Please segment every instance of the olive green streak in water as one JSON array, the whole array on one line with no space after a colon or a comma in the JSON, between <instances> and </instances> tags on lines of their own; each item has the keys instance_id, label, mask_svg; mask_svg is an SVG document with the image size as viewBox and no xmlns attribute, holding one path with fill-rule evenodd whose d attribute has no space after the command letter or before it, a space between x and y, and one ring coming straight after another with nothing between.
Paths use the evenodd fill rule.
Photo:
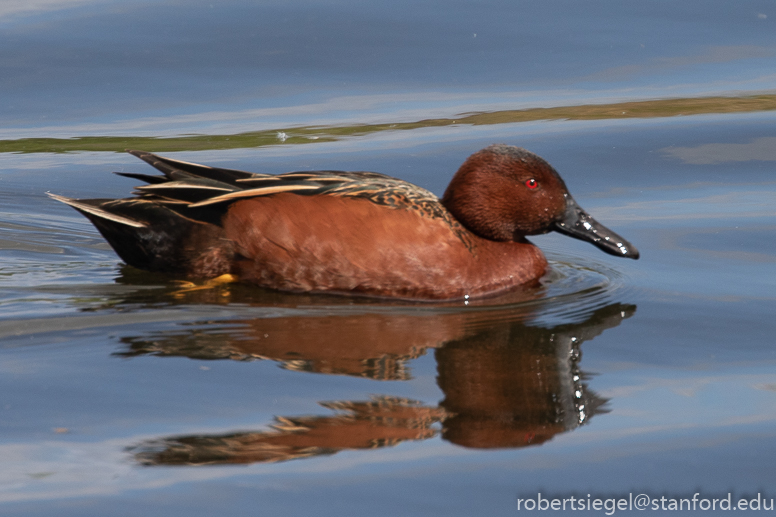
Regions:
<instances>
[{"instance_id":1,"label":"olive green streak in water","mask_svg":"<svg viewBox=\"0 0 776 517\"><path fill-rule=\"evenodd\" d=\"M249 148L283 144L298 144L333 141L346 137L380 132L455 125L488 125L546 120L589 120L666 117L706 114L739 113L776 110L776 94L739 97L716 97L669 99L598 105L589 105L473 113L453 118L428 119L415 122L392 123L333 127L319 127L313 126L267 130L229 135L199 135L162 138L153 137L89 136L66 139L56 138L30 138L10 140L0 140L0 153L37 153L41 152L58 153L81 151L121 152L129 148L142 149L155 152L165 152ZM288 135L283 141L278 136L280 132Z\"/></svg>"}]
</instances>

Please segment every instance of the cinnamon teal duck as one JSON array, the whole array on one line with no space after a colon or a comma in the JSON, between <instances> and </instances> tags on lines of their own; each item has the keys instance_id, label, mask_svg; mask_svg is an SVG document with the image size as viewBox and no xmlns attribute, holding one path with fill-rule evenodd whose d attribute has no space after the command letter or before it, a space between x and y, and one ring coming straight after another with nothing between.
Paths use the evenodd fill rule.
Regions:
<instances>
[{"instance_id":1,"label":"cinnamon teal duck","mask_svg":"<svg viewBox=\"0 0 776 517\"><path fill-rule=\"evenodd\" d=\"M495 294L537 281L547 271L546 257L525 237L555 231L590 242L608 254L637 259L640 253L629 242L596 221L574 201L561 177L549 163L529 151L508 145L492 145L470 156L458 170L441 199L414 184L373 172L309 171L270 175L193 164L139 151L128 151L159 170L163 175L116 173L145 183L128 199L71 199L49 193L52 198L70 205L89 219L126 264L145 270L163 272L180 277L209 279L221 276L282 291L339 293L423 300L469 299Z\"/></svg>"}]
</instances>

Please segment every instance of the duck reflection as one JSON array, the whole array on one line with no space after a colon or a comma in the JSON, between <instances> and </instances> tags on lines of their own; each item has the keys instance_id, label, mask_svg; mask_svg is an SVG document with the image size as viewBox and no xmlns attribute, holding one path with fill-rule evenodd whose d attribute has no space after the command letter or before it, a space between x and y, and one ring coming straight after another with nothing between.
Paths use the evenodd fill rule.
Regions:
<instances>
[{"instance_id":1,"label":"duck reflection","mask_svg":"<svg viewBox=\"0 0 776 517\"><path fill-rule=\"evenodd\" d=\"M589 389L584 375L580 369L581 343L591 339L605 330L618 325L622 319L631 315L636 308L617 304L598 310L586 321L580 324L556 326L550 329L519 324L509 324L491 327L476 335L446 344L435 351L438 368L438 383L445 396L440 405L447 413L442 433L443 438L456 444L472 448L519 447L540 444L550 439L556 434L571 430L587 422L594 414L605 412L601 407L606 401Z\"/></svg>"},{"instance_id":2,"label":"duck reflection","mask_svg":"<svg viewBox=\"0 0 776 517\"><path fill-rule=\"evenodd\" d=\"M373 396L372 400L361 402L327 402L320 405L339 413L333 416L277 417L269 430L260 432L245 432L214 436L195 435L164 439L143 444L136 451L136 460L146 465L243 464L261 462L271 462L333 454L342 450L368 449L395 445L408 440L422 440L434 436L437 432L430 427L444 418L444 409L424 406L417 402L406 399Z\"/></svg>"},{"instance_id":3,"label":"duck reflection","mask_svg":"<svg viewBox=\"0 0 776 517\"><path fill-rule=\"evenodd\" d=\"M453 317L368 313L355 315L332 315L268 318L226 322L217 328L197 329L179 334L148 338L122 338L130 349L120 355L152 354L162 356L184 356L200 359L225 359L244 360L267 359L278 361L282 367L291 370L330 374L341 374L381 380L405 380L410 378L407 362L424 354L426 350L452 340L466 333L461 319Z\"/></svg>"},{"instance_id":4,"label":"duck reflection","mask_svg":"<svg viewBox=\"0 0 776 517\"><path fill-rule=\"evenodd\" d=\"M443 439L468 448L514 448L542 444L558 434L575 429L604 411L605 400L589 389L586 376L580 369L581 345L635 313L634 305L612 304L593 311L583 322L545 327L527 325L522 318L514 319L493 311L462 311L420 316L379 313L339 316L269 318L232 322L230 332L204 334L200 331L140 339L126 339L129 348L123 355L150 354L215 359L272 359L289 369L393 380L410 378L407 361L433 348L437 363L438 383L445 397L437 407L402 398L378 396L366 401L324 402L320 405L336 413L322 416L277 417L269 429L218 435L171 436L142 443L130 449L138 462L148 465L238 464L281 461L346 451L392 446L407 440L425 440L440 433Z\"/></svg>"}]
</instances>

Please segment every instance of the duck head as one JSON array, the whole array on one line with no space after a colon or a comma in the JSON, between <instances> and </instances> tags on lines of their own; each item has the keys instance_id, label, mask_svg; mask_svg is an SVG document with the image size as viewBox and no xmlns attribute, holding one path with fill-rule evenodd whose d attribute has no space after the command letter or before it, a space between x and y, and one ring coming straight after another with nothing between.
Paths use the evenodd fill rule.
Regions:
<instances>
[{"instance_id":1,"label":"duck head","mask_svg":"<svg viewBox=\"0 0 776 517\"><path fill-rule=\"evenodd\" d=\"M593 244L605 252L613 255L635 259L639 258L639 252L629 242L596 221L575 202L562 179L552 166L539 156L521 148L504 145L492 145L470 156L454 176L441 201L450 213L472 232L484 238L499 241L521 241L526 236L556 231Z\"/></svg>"}]
</instances>

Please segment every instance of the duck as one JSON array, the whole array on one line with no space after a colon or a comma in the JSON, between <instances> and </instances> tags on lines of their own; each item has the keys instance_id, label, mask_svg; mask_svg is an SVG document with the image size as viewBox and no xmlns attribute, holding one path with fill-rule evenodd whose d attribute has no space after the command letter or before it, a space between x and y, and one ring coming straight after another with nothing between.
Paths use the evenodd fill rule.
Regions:
<instances>
[{"instance_id":1,"label":"duck","mask_svg":"<svg viewBox=\"0 0 776 517\"><path fill-rule=\"evenodd\" d=\"M274 175L200 165L134 150L126 151L157 169L161 175L120 172L116 174L143 182L128 199L75 199L49 193L49 197L67 204L88 218L124 262L142 270L160 272L184 279L226 279L280 291L341 294L414 300L468 300L490 296L538 283L549 267L544 254L526 237L554 231L589 242L608 254L638 260L638 249L594 219L576 203L556 169L538 155L513 145L495 144L470 155L455 174L441 199L417 185L376 172L323 170L290 172Z\"/></svg>"}]
</instances>

